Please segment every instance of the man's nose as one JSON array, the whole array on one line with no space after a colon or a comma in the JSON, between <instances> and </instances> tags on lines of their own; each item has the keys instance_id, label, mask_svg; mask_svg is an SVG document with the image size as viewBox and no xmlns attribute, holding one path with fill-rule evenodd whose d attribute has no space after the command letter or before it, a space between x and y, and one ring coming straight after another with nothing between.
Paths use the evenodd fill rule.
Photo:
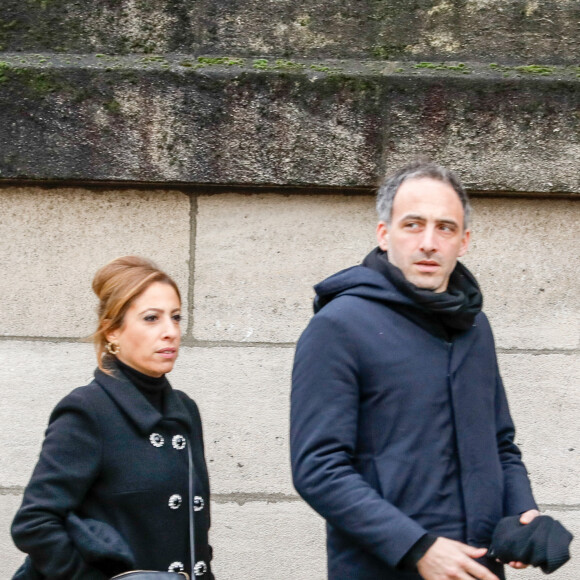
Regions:
<instances>
[{"instance_id":1,"label":"man's nose","mask_svg":"<svg viewBox=\"0 0 580 580\"><path fill-rule=\"evenodd\" d=\"M434 227L427 226L424 230L422 235L421 244L421 248L422 252L431 253L437 250L437 242Z\"/></svg>"}]
</instances>

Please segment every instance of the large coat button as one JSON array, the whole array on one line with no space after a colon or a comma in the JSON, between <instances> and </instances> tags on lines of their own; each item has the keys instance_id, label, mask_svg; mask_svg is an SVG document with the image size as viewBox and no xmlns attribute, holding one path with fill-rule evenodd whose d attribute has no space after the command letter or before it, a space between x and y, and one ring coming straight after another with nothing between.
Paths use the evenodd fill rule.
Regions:
<instances>
[{"instance_id":1,"label":"large coat button","mask_svg":"<svg viewBox=\"0 0 580 580\"><path fill-rule=\"evenodd\" d=\"M176 561L172 563L171 563L169 567L168 568L168 572L184 572L185 568L182 562Z\"/></svg>"},{"instance_id":2,"label":"large coat button","mask_svg":"<svg viewBox=\"0 0 580 580\"><path fill-rule=\"evenodd\" d=\"M195 565L193 570L195 575L196 576L200 576L204 575L207 571L207 566L205 562L203 561L198 561Z\"/></svg>"},{"instance_id":3,"label":"large coat button","mask_svg":"<svg viewBox=\"0 0 580 580\"><path fill-rule=\"evenodd\" d=\"M172 441L172 445L175 449L180 450L184 449L186 445L186 440L184 436L178 434L178 435L173 436Z\"/></svg>"},{"instance_id":4,"label":"large coat button","mask_svg":"<svg viewBox=\"0 0 580 580\"><path fill-rule=\"evenodd\" d=\"M200 496L194 496L193 505L193 506L194 511L201 511L204 507L204 501L202 497Z\"/></svg>"},{"instance_id":5,"label":"large coat button","mask_svg":"<svg viewBox=\"0 0 580 580\"><path fill-rule=\"evenodd\" d=\"M158 433L152 433L149 437L150 442L153 446L158 448L163 446L165 441L164 440L163 436Z\"/></svg>"},{"instance_id":6,"label":"large coat button","mask_svg":"<svg viewBox=\"0 0 580 580\"><path fill-rule=\"evenodd\" d=\"M182 498L179 494L175 494L170 496L168 503L169 507L174 510L179 508L182 504Z\"/></svg>"}]
</instances>

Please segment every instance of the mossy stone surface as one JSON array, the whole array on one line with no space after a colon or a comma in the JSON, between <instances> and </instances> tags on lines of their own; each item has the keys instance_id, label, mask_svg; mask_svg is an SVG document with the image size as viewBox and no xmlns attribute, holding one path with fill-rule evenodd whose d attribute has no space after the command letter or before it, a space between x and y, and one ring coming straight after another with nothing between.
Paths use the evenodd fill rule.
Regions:
<instances>
[{"instance_id":1,"label":"mossy stone surface","mask_svg":"<svg viewBox=\"0 0 580 580\"><path fill-rule=\"evenodd\" d=\"M11 55L0 64L0 179L119 181L341 187L373 187L386 167L395 167L418 155L427 155L459 169L470 188L485 191L580 193L580 175L576 167L580 154L580 81L575 67L550 67L550 74L535 74L516 68L461 63L433 64L400 62L379 70L374 63L264 59L264 68L255 69L255 59L209 58L184 67L182 57L86 57L70 60L67 56L29 57Z\"/></svg>"},{"instance_id":2,"label":"mossy stone surface","mask_svg":"<svg viewBox=\"0 0 580 580\"><path fill-rule=\"evenodd\" d=\"M494 61L503 64L578 64L580 4L577 0L545 0L538 2L522 0L338 0L331 2L319 0L265 2L261 0L196 0L90 0L3 0L0 15L0 50L10 51L99 52L110 54L147 54L172 52L184 54L221 55L230 53L238 57L319 58L348 58L407 61L474 60Z\"/></svg>"}]
</instances>

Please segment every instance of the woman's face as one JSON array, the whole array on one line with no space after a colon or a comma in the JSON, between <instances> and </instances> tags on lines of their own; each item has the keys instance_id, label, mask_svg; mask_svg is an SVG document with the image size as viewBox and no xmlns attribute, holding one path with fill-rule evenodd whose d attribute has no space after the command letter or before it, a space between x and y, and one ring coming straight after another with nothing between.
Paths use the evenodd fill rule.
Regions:
<instances>
[{"instance_id":1,"label":"woman's face","mask_svg":"<svg viewBox=\"0 0 580 580\"><path fill-rule=\"evenodd\" d=\"M177 358L181 336L180 322L181 318L181 304L175 289L169 284L154 281L143 293L137 297L128 309L126 313L121 327L106 335L107 341L119 344L120 350L117 356L122 362L143 373L155 377L159 377L171 371Z\"/></svg>"}]
</instances>

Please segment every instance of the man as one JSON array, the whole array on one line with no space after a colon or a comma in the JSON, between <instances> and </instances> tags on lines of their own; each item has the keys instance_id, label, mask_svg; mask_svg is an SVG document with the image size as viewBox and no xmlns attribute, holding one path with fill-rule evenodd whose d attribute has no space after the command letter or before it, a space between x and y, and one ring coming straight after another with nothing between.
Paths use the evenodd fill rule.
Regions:
<instances>
[{"instance_id":1,"label":"man","mask_svg":"<svg viewBox=\"0 0 580 580\"><path fill-rule=\"evenodd\" d=\"M459 181L451 172L433 163L415 162L386 180L378 191L378 247L367 256L362 265L343 270L316 286L315 315L298 342L293 373L291 424L291 446L294 483L301 496L327 520L328 577L332 580L399 580L504 579L503 566L485 555L495 526L502 517L518 514L522 523L529 523L538 515L526 471L514 440L514 429L498 369L491 329L481 309L482 297L474 277L457 259L466 253L470 241L468 199ZM525 567L520 562L510 562L515 569Z\"/></svg>"}]
</instances>

